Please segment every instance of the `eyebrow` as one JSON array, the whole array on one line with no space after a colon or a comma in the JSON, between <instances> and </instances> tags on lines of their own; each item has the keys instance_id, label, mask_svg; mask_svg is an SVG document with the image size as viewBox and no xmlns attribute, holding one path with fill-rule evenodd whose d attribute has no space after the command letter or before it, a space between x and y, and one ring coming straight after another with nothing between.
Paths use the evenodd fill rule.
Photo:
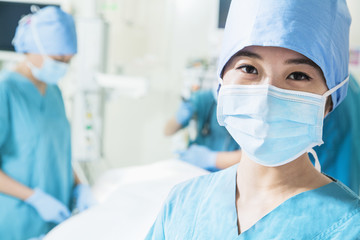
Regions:
<instances>
[{"instance_id":1,"label":"eyebrow","mask_svg":"<svg viewBox=\"0 0 360 240\"><path fill-rule=\"evenodd\" d=\"M294 59L289 59L285 61L285 64L299 64L297 65L304 64L309 65L316 69L317 70L322 74L323 74L321 69L316 63L311 60L307 58L298 58ZM259 55L256 53L249 51L245 50L241 50L235 54L236 57L240 57L243 56L263 60L263 58Z\"/></svg>"},{"instance_id":2,"label":"eyebrow","mask_svg":"<svg viewBox=\"0 0 360 240\"><path fill-rule=\"evenodd\" d=\"M295 59L289 59L285 61L285 64L299 64L297 65L304 64L309 65L318 71L319 74L325 78L322 70L316 63L311 60L307 58L297 58ZM239 57L243 56L257 59L262 60L264 59L259 55L253 52L245 50L241 50L235 54L234 57ZM224 68L223 71L225 68L224 66Z\"/></svg>"},{"instance_id":3,"label":"eyebrow","mask_svg":"<svg viewBox=\"0 0 360 240\"><path fill-rule=\"evenodd\" d=\"M259 55L253 52L245 50L240 50L242 51L237 52L234 57L239 57L243 56L247 57L254 58L262 60L263 58Z\"/></svg>"},{"instance_id":4,"label":"eyebrow","mask_svg":"<svg viewBox=\"0 0 360 240\"><path fill-rule=\"evenodd\" d=\"M317 70L320 74L321 75L323 75L323 73L321 69L316 63L309 59L305 58L298 58L296 59L289 59L285 61L285 64L298 64L298 65L302 64L309 65Z\"/></svg>"}]
</instances>

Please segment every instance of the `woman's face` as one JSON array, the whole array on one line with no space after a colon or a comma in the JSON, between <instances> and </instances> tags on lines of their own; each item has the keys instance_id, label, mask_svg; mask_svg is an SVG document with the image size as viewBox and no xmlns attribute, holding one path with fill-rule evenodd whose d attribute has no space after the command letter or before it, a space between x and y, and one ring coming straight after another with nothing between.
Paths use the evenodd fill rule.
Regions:
<instances>
[{"instance_id":1,"label":"woman's face","mask_svg":"<svg viewBox=\"0 0 360 240\"><path fill-rule=\"evenodd\" d=\"M245 85L254 85L269 84L283 89L301 91L322 95L328 90L322 71L314 62L301 54L288 49L277 47L271 47L251 46L245 48L236 54L229 62L224 69L223 80L223 85L232 85L236 84Z\"/></svg>"}]
</instances>

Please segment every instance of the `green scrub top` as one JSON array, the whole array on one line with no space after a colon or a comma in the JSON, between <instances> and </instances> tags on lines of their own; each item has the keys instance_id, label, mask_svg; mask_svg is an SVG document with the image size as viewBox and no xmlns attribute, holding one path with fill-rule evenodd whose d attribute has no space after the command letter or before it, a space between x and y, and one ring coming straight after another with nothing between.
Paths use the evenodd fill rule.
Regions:
<instances>
[{"instance_id":1,"label":"green scrub top","mask_svg":"<svg viewBox=\"0 0 360 240\"><path fill-rule=\"evenodd\" d=\"M195 144L208 147L211 151L233 151L241 149L236 142L227 131L225 127L219 125L216 112L217 107L217 103L211 90L200 90L200 91L193 93L190 99L190 101L194 109L194 116L196 120L196 137L190 144Z\"/></svg>"},{"instance_id":2,"label":"green scrub top","mask_svg":"<svg viewBox=\"0 0 360 240\"><path fill-rule=\"evenodd\" d=\"M203 240L218 239L237 240L260 239L311 239L315 240L338 239L359 239L360 233L360 198L343 184L337 181L332 182L319 188L304 192L294 196L284 202L261 219L249 229L238 235L236 202L236 184L237 164L227 169L214 173L199 177L178 185L173 189L145 240L180 239L192 239Z\"/></svg>"},{"instance_id":3,"label":"green scrub top","mask_svg":"<svg viewBox=\"0 0 360 240\"><path fill-rule=\"evenodd\" d=\"M31 188L39 188L57 199L70 208L72 190L74 183L71 161L71 154L70 127L65 112L62 96L58 86L48 84L45 95L41 94L32 82L18 73L10 71L1 71L0 76L0 168L6 175ZM22 240L39 236L48 232L54 225L43 221L34 208L19 199L0 193L0 240Z\"/></svg>"}]
</instances>

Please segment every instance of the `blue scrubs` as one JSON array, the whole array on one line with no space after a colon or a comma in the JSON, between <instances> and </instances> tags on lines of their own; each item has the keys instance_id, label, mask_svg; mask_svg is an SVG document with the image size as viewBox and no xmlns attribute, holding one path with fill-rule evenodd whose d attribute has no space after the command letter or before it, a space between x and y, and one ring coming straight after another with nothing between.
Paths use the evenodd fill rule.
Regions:
<instances>
[{"instance_id":1,"label":"blue scrubs","mask_svg":"<svg viewBox=\"0 0 360 240\"><path fill-rule=\"evenodd\" d=\"M48 85L44 97L30 81L16 72L4 71L0 73L0 168L6 175L31 188L39 188L56 198L70 208L71 194L74 182L71 164L70 127L65 112L62 96L58 87ZM0 193L0 240L21 240L47 233L54 225L43 221L34 208L19 199Z\"/></svg>"},{"instance_id":2,"label":"blue scrubs","mask_svg":"<svg viewBox=\"0 0 360 240\"><path fill-rule=\"evenodd\" d=\"M194 109L194 116L196 119L197 127L197 135L195 139L190 143L208 147L211 151L233 151L241 149L236 142L227 131L224 127L220 126L217 120L216 108L217 104L212 91L208 90L206 91L200 91L196 92L191 96L190 101Z\"/></svg>"},{"instance_id":3,"label":"blue scrubs","mask_svg":"<svg viewBox=\"0 0 360 240\"><path fill-rule=\"evenodd\" d=\"M360 180L360 97L360 87L356 80L350 75L350 81L347 95L342 103L330 114L325 118L324 123L323 136L324 144L315 148L321 164L323 172L339 180L352 189L355 193L359 194Z\"/></svg>"},{"instance_id":4,"label":"blue scrubs","mask_svg":"<svg viewBox=\"0 0 360 240\"><path fill-rule=\"evenodd\" d=\"M248 230L238 235L237 220L237 212L235 204L236 194L236 177L238 164L227 169L214 173L196 178L178 185L173 189L145 240L178 239L195 239L199 240L218 239L240 240L255 239L315 239L319 240L330 239L359 239L360 233L360 198L340 182L332 182L319 188L301 193L287 200L261 219Z\"/></svg>"}]
</instances>

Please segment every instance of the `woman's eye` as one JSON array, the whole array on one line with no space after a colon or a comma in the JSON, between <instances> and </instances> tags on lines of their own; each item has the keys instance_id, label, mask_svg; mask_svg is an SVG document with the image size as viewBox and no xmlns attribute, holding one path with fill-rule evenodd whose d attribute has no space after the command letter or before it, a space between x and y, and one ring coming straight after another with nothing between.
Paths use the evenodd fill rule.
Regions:
<instances>
[{"instance_id":1,"label":"woman's eye","mask_svg":"<svg viewBox=\"0 0 360 240\"><path fill-rule=\"evenodd\" d=\"M309 80L312 78L310 77L306 74L301 72L294 72L292 73L288 76L289 79L294 80L300 81L303 80Z\"/></svg>"},{"instance_id":2,"label":"woman's eye","mask_svg":"<svg viewBox=\"0 0 360 240\"><path fill-rule=\"evenodd\" d=\"M239 69L246 73L251 74L256 74L258 73L256 68L250 65L243 65L237 68L238 69Z\"/></svg>"}]
</instances>

